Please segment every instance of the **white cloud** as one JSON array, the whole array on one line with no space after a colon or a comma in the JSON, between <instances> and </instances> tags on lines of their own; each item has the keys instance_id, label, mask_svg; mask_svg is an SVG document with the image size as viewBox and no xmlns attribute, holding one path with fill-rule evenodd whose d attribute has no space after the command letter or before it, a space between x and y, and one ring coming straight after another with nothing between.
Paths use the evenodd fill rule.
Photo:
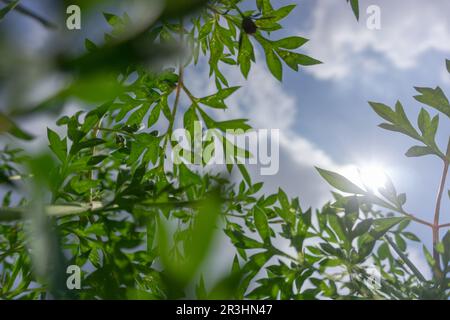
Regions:
<instances>
[{"instance_id":1,"label":"white cloud","mask_svg":"<svg viewBox=\"0 0 450 320\"><path fill-rule=\"evenodd\" d=\"M306 47L307 53L323 61L323 65L307 69L311 73L319 79L342 79L356 73L365 74L382 71L391 66L380 64L380 59L372 55L380 55L396 67L401 69L417 67L420 55L432 50L444 52L450 52L450 20L447 15L450 10L450 2L446 0L425 1L421 0L398 1L386 0L361 0L361 18L359 24L354 18L350 9L343 5L341 1L329 1L323 0L316 2L312 16L311 28L300 31L302 35L308 35L312 40ZM371 5L378 5L381 9L381 30L369 30L366 26L366 8Z\"/></svg>"}]
</instances>

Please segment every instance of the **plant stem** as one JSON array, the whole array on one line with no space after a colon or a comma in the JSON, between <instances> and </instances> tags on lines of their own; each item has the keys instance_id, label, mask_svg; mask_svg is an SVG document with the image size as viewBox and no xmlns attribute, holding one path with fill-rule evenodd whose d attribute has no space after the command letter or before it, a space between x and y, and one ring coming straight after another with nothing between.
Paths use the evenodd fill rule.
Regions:
<instances>
[{"instance_id":1,"label":"plant stem","mask_svg":"<svg viewBox=\"0 0 450 320\"><path fill-rule=\"evenodd\" d=\"M387 235L384 237L393 249L408 266L413 273L423 282L427 282L425 278L422 274L409 259L397 246L393 240L388 236Z\"/></svg>"},{"instance_id":2,"label":"plant stem","mask_svg":"<svg viewBox=\"0 0 450 320\"><path fill-rule=\"evenodd\" d=\"M20 4L19 4L13 9L16 11L35 20L41 24L45 27L53 29L57 29L57 25L36 13L32 11ZM9 4L13 1L9 0L0 0L4 3Z\"/></svg>"},{"instance_id":3,"label":"plant stem","mask_svg":"<svg viewBox=\"0 0 450 320\"><path fill-rule=\"evenodd\" d=\"M85 203L77 205L72 204L60 205L49 205L45 206L45 213L49 216L60 216L80 214L86 212L91 211L96 211L101 210L104 206L100 203L94 202L92 203ZM16 208L0 208L0 221L5 222L20 220L25 212L31 209L28 207L20 207Z\"/></svg>"},{"instance_id":4,"label":"plant stem","mask_svg":"<svg viewBox=\"0 0 450 320\"><path fill-rule=\"evenodd\" d=\"M93 138L97 138L98 132L99 132L99 128L101 125L102 119L99 119L99 120L95 127L93 131ZM90 172L90 180L94 180L95 178L95 172L93 168ZM94 191L93 188L90 188L90 203L94 202L93 201L93 195ZM95 145L92 149L92 155L93 157L96 156L96 149Z\"/></svg>"},{"instance_id":5,"label":"plant stem","mask_svg":"<svg viewBox=\"0 0 450 320\"><path fill-rule=\"evenodd\" d=\"M232 4L232 5L241 16L243 18L245 17L241 10L240 9L236 4Z\"/></svg>"},{"instance_id":6,"label":"plant stem","mask_svg":"<svg viewBox=\"0 0 450 320\"><path fill-rule=\"evenodd\" d=\"M194 96L184 84L183 82L182 84L182 88L183 90L189 98L193 104L197 104L197 100Z\"/></svg>"},{"instance_id":7,"label":"plant stem","mask_svg":"<svg viewBox=\"0 0 450 320\"><path fill-rule=\"evenodd\" d=\"M389 203L372 194L365 194L375 200L376 200L376 204L387 209L397 212L411 219L411 220L423 225L430 226L428 227L433 228L433 223L427 221L419 218L412 214L407 212L401 207L392 205Z\"/></svg>"},{"instance_id":8,"label":"plant stem","mask_svg":"<svg viewBox=\"0 0 450 320\"><path fill-rule=\"evenodd\" d=\"M297 259L289 254L279 249L275 248L274 249L275 253L279 255L289 259L293 261L294 262L298 263L298 259Z\"/></svg>"},{"instance_id":9,"label":"plant stem","mask_svg":"<svg viewBox=\"0 0 450 320\"><path fill-rule=\"evenodd\" d=\"M207 5L206 7L210 10L214 12L216 14L222 15L222 13L217 9L211 5L207 4Z\"/></svg>"},{"instance_id":10,"label":"plant stem","mask_svg":"<svg viewBox=\"0 0 450 320\"><path fill-rule=\"evenodd\" d=\"M450 138L447 147L446 157L444 161L444 166L440 184L436 200L436 204L435 208L433 230L433 257L435 261L435 271L437 275L441 276L440 263L440 256L437 250L437 245L439 241L439 234L440 224L439 226L441 204L442 200L443 193L446 185L446 180L448 173L449 167L450 147Z\"/></svg>"},{"instance_id":11,"label":"plant stem","mask_svg":"<svg viewBox=\"0 0 450 320\"><path fill-rule=\"evenodd\" d=\"M120 207L116 205L109 206L97 201L93 201L92 203L68 204L61 204L45 205L45 212L47 216L52 216L57 217L82 214L88 212L94 212L112 210L120 210ZM203 203L204 199L200 199L198 200L172 202L174 201L163 202L145 201L140 203L153 208L183 208L185 207L194 208L199 206ZM8 222L22 219L24 213L31 209L28 207L17 207L13 208L5 207L0 207L0 222Z\"/></svg>"},{"instance_id":12,"label":"plant stem","mask_svg":"<svg viewBox=\"0 0 450 320\"><path fill-rule=\"evenodd\" d=\"M183 68L184 70L182 63L179 68L179 77L176 89L176 95L171 117L172 118L169 124L169 127L167 131L167 135L168 139L166 139L166 144L172 133L176 115L179 103L180 96L181 90L183 83L183 72L184 74Z\"/></svg>"},{"instance_id":13,"label":"plant stem","mask_svg":"<svg viewBox=\"0 0 450 320\"><path fill-rule=\"evenodd\" d=\"M16 181L23 180L27 178L31 178L34 176L31 174L27 174L29 175L16 175L10 176L7 178L11 181Z\"/></svg>"},{"instance_id":14,"label":"plant stem","mask_svg":"<svg viewBox=\"0 0 450 320\"><path fill-rule=\"evenodd\" d=\"M411 220L416 222L420 224L428 226L432 228L434 227L434 224L431 223L427 221L423 220L419 218L418 218L412 214L406 212L402 210L398 212L405 216L406 216L411 219Z\"/></svg>"},{"instance_id":15,"label":"plant stem","mask_svg":"<svg viewBox=\"0 0 450 320\"><path fill-rule=\"evenodd\" d=\"M179 66L178 80L177 84L174 104L168 129L164 140L160 162L164 167L164 158L168 142L171 138L172 133L176 115L178 107L180 97L181 89L183 85L184 65L182 57L181 59L180 57ZM184 43L183 42L183 33L184 29L183 22L182 20L180 23L181 30L180 28L180 44Z\"/></svg>"}]
</instances>

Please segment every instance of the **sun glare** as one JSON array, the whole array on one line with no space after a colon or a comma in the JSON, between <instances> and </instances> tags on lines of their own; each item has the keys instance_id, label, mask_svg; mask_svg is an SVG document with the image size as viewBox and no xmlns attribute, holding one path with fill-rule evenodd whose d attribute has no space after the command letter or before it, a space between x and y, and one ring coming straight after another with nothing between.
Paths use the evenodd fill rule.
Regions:
<instances>
[{"instance_id":1,"label":"sun glare","mask_svg":"<svg viewBox=\"0 0 450 320\"><path fill-rule=\"evenodd\" d=\"M382 166L378 165L368 165L370 166L361 167L363 168L359 169L360 177L362 183L369 188L373 190L377 190L385 186L387 179L386 173Z\"/></svg>"}]
</instances>

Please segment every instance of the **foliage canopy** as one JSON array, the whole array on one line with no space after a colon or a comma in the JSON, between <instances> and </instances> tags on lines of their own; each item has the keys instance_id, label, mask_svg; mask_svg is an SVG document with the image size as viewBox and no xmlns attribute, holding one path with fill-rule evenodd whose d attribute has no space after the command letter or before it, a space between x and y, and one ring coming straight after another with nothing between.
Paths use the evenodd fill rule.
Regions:
<instances>
[{"instance_id":1,"label":"foliage canopy","mask_svg":"<svg viewBox=\"0 0 450 320\"><path fill-rule=\"evenodd\" d=\"M281 81L286 67L295 71L320 62L298 51L308 40L298 36L276 38L276 32L295 6L268 0L256 0L253 10L245 11L240 0L198 1L199 11L187 15L169 6L178 1L168 1L168 9L143 30L134 30L129 15L103 14L111 29L101 44L85 39L86 52L76 57L60 56L56 69L74 77L70 84L41 103L0 113L0 133L31 141L33 136L15 123L24 115L58 111L60 106L73 99L89 107L57 121L63 136L48 128L47 135L50 153L31 156L19 148L4 146L0 156L0 181L5 189L0 215L0 298L158 299L189 298L312 299L321 298L344 299L374 299L449 298L450 232L440 239L439 231L449 226L439 222L439 208L450 158L449 149L443 152L435 142L440 116L432 117L424 107L420 112L417 130L408 119L400 102L392 108L380 103L370 103L375 112L387 122L380 127L405 134L421 144L408 149L407 156L435 155L444 162L444 173L436 210L437 222L427 222L405 211L406 195L397 192L391 181L378 192L355 184L341 175L318 168L323 178L343 194L334 193L334 201L317 210L302 208L298 198L290 199L282 189L272 195L262 194L263 183L254 183L243 164L227 165L228 172L239 170L242 182L231 184L226 174L203 173L185 164L170 164L166 156L172 146L171 135L178 123L192 133L194 121L200 121L227 145L231 143L223 133L228 129L250 129L247 119L217 120L211 114L212 109L228 109L227 99L239 89L227 80L224 66L238 68L245 79L261 59L275 78ZM235 253L229 272L215 283L206 283L200 271L210 253L216 234L223 231L232 243ZM424 246L424 254L433 271L433 279L426 279L408 257L409 241L420 242L419 238L406 229L411 222L421 223L433 229L433 253ZM206 64L217 91L209 96L195 95L184 81L185 70L199 64ZM441 88L418 88L416 99L450 118L450 105ZM83 268L81 290L67 291L65 270L69 264ZM380 272L380 286L371 286L369 266L375 266ZM13 1L0 10L0 20L20 3ZM355 15L359 16L358 1L348 0ZM182 106L180 95L185 95L190 102ZM180 55L180 45L188 50ZM256 54L258 45L264 55Z\"/></svg>"}]
</instances>

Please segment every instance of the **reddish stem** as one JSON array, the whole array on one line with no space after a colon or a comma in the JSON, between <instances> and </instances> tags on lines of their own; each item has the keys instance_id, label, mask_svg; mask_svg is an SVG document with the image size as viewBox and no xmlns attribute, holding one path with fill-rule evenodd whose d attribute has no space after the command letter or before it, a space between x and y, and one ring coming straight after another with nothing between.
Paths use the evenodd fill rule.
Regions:
<instances>
[{"instance_id":1,"label":"reddish stem","mask_svg":"<svg viewBox=\"0 0 450 320\"><path fill-rule=\"evenodd\" d=\"M444 167L442 175L439 189L437 197L434 218L434 223L432 228L433 232L433 257L436 263L435 267L435 271L437 275L441 275L440 264L440 257L439 253L437 249L437 245L439 241L439 229L442 227L439 223L440 217L440 213L442 198L444 191L449 168L450 146L450 138L447 149L446 156L444 163Z\"/></svg>"}]
</instances>

